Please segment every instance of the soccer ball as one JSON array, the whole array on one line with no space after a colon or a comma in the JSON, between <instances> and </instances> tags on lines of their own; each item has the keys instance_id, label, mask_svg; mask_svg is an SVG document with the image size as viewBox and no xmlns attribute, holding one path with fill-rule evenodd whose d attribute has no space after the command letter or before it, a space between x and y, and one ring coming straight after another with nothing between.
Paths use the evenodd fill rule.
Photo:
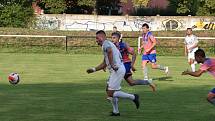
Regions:
<instances>
[{"instance_id":1,"label":"soccer ball","mask_svg":"<svg viewBox=\"0 0 215 121\"><path fill-rule=\"evenodd\" d=\"M8 77L9 82L14 85L19 83L20 79L19 75L16 73L11 73Z\"/></svg>"}]
</instances>

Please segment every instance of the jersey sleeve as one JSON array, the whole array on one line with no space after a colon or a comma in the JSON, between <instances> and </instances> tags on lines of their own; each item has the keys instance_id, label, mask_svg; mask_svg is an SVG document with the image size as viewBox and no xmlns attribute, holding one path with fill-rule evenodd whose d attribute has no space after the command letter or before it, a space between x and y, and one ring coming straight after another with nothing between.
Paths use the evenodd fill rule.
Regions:
<instances>
[{"instance_id":1,"label":"jersey sleeve","mask_svg":"<svg viewBox=\"0 0 215 121\"><path fill-rule=\"evenodd\" d=\"M110 48L111 48L111 44L109 42L105 42L103 46L103 51L106 52L107 52L107 49Z\"/></svg>"},{"instance_id":2,"label":"jersey sleeve","mask_svg":"<svg viewBox=\"0 0 215 121\"><path fill-rule=\"evenodd\" d=\"M200 66L200 70L205 71L206 71L210 68L208 64L206 63L205 63Z\"/></svg>"}]
</instances>

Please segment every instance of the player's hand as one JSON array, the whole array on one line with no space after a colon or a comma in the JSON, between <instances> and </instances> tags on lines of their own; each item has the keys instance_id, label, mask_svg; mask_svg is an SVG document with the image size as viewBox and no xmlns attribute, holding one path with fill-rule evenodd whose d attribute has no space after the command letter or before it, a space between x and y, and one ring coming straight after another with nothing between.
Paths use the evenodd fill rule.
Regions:
<instances>
[{"instance_id":1,"label":"player's hand","mask_svg":"<svg viewBox=\"0 0 215 121\"><path fill-rule=\"evenodd\" d=\"M95 68L90 68L85 71L89 74L90 73L92 73L96 71Z\"/></svg>"},{"instance_id":2,"label":"player's hand","mask_svg":"<svg viewBox=\"0 0 215 121\"><path fill-rule=\"evenodd\" d=\"M132 66L131 69L134 73L136 71L135 67Z\"/></svg>"},{"instance_id":3,"label":"player's hand","mask_svg":"<svg viewBox=\"0 0 215 121\"><path fill-rule=\"evenodd\" d=\"M111 66L114 71L116 71L120 68L118 66L114 65Z\"/></svg>"},{"instance_id":4,"label":"player's hand","mask_svg":"<svg viewBox=\"0 0 215 121\"><path fill-rule=\"evenodd\" d=\"M103 68L103 71L106 72L106 68L107 67Z\"/></svg>"}]
</instances>

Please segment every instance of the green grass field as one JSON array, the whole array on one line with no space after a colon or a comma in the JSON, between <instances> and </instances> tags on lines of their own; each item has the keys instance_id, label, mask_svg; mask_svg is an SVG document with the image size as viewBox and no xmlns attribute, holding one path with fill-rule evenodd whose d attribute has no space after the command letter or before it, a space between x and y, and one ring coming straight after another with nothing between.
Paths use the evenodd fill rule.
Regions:
<instances>
[{"instance_id":1,"label":"green grass field","mask_svg":"<svg viewBox=\"0 0 215 121\"><path fill-rule=\"evenodd\" d=\"M153 78L157 86L157 92L151 92L151 89L147 86L141 86L129 87L127 83L124 80L122 84L122 89L127 92L139 94L141 99L141 106L137 111L132 101L126 100L119 100L120 117L112 117L108 116L110 111L112 111L112 106L106 99L105 89L108 72L99 72L92 74L88 74L85 72L87 68L97 65L102 61L103 55L84 55L78 54L74 55L70 54L29 54L7 53L0 53L0 120L3 121L214 121L215 113L215 107L206 101L206 96L209 90L213 88L215 84L215 80L209 74L205 74L198 78L187 76L181 76L181 72L189 67L185 57L170 57L158 56L158 63L170 66L170 77L166 77L161 71L149 69L149 74L151 78ZM12 72L19 72L22 81L17 85L10 85L7 79L8 74ZM137 72L134 74L134 78L143 78L142 72L140 66L140 56L139 56L136 63Z\"/></svg>"}]
</instances>

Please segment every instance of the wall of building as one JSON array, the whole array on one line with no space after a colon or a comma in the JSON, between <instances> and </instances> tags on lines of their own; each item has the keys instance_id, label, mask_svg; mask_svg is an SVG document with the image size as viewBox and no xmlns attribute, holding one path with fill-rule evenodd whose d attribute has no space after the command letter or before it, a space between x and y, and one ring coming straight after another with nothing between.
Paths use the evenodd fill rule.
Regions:
<instances>
[{"instance_id":1,"label":"wall of building","mask_svg":"<svg viewBox=\"0 0 215 121\"><path fill-rule=\"evenodd\" d=\"M111 16L89 15L85 15L63 14L42 14L44 15L39 15L38 18L37 23L35 28L38 29L49 29L66 30L87 31L93 31L100 30L111 31L113 27L113 26L117 26L118 30L121 31L139 31L143 23L148 23L152 31L173 30L186 30L186 28L190 28L191 27L195 30L215 30L215 17L211 16L212 17L182 16Z\"/></svg>"}]
</instances>

